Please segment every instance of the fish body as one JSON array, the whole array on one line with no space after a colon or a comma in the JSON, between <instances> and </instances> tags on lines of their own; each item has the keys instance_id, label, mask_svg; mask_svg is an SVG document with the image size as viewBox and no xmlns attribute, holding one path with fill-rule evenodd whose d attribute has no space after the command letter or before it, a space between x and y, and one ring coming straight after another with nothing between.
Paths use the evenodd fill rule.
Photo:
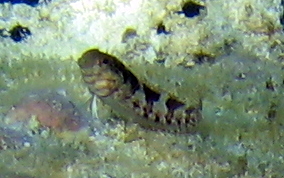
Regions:
<instances>
[{"instance_id":1,"label":"fish body","mask_svg":"<svg viewBox=\"0 0 284 178\"><path fill-rule=\"evenodd\" d=\"M80 66L82 77L90 92L100 98L105 104L109 105L116 115L128 121L136 123L143 127L152 129L153 130L161 130L182 133L187 133L192 131L194 126L202 119L201 111L202 107L201 104L197 106L191 106L180 101L176 98L161 90L150 87L139 81L140 80L115 57L111 55L102 52L97 49L92 49L83 53L78 61L78 65Z\"/></svg>"}]
</instances>

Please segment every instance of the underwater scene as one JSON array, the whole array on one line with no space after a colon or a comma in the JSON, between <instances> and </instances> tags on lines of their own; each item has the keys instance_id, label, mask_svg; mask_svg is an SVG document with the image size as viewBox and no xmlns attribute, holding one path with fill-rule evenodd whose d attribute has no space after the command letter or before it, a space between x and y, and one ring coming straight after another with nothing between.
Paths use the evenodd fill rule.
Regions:
<instances>
[{"instance_id":1,"label":"underwater scene","mask_svg":"<svg viewBox=\"0 0 284 178\"><path fill-rule=\"evenodd\" d=\"M277 0L120 0L0 0L0 178L261 178L284 178L284 65L283 0Z\"/></svg>"}]
</instances>

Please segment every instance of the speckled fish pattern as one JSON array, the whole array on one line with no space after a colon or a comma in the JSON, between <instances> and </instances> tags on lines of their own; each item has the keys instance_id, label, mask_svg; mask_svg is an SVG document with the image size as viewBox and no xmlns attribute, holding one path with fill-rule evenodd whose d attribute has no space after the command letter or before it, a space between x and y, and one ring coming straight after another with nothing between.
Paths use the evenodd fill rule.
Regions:
<instances>
[{"instance_id":1,"label":"speckled fish pattern","mask_svg":"<svg viewBox=\"0 0 284 178\"><path fill-rule=\"evenodd\" d=\"M152 130L157 130L168 131L176 133L188 133L192 131L192 128L203 118L201 113L202 107L200 103L198 106L190 106L187 104L180 102L175 96L169 96L169 94L161 90L152 88L139 81L140 80L115 57L100 51L97 49L92 49L83 53L79 59L78 64L81 70L83 80L92 94L100 98L102 102L110 106L117 116L118 116L129 122L136 123L145 128L148 128Z\"/></svg>"}]
</instances>

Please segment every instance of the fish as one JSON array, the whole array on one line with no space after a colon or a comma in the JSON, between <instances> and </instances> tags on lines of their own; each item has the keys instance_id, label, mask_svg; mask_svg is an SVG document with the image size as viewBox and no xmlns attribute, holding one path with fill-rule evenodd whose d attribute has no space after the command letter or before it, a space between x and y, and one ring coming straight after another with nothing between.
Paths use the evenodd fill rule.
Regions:
<instances>
[{"instance_id":1,"label":"fish","mask_svg":"<svg viewBox=\"0 0 284 178\"><path fill-rule=\"evenodd\" d=\"M82 53L77 62L82 74L82 79L87 86L91 94L99 98L103 103L108 105L118 117L123 119L127 122L135 123L144 128L155 130L166 131L176 133L189 133L193 131L195 126L202 120L202 104L201 100L197 105L192 105L181 102L177 97L171 95L165 91L146 84L137 78L130 69L125 66L118 58L110 54L102 52L98 49L90 49Z\"/></svg>"}]
</instances>

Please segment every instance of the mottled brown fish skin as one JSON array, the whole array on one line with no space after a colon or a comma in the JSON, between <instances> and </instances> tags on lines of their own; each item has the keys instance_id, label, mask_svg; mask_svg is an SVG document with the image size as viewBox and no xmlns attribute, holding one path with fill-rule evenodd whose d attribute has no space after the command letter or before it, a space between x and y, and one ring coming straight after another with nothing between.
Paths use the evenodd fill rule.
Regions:
<instances>
[{"instance_id":1,"label":"mottled brown fish skin","mask_svg":"<svg viewBox=\"0 0 284 178\"><path fill-rule=\"evenodd\" d=\"M133 93L136 86L131 85L131 82L135 82L138 83L138 81L132 81L136 79L125 67L125 66L120 63L114 56L108 55L99 51L95 49L94 50L90 50L84 53L78 61L79 66L80 66L84 82L86 83L91 93L92 93L100 97L106 97L111 95L115 92L121 94L122 99L130 97Z\"/></svg>"},{"instance_id":2,"label":"mottled brown fish skin","mask_svg":"<svg viewBox=\"0 0 284 178\"><path fill-rule=\"evenodd\" d=\"M142 83L115 57L95 49L91 49L82 54L78 61L78 65L80 66L83 80L87 85L91 93L99 97L102 101L110 106L116 114L127 121L131 121L139 124L143 127L150 128L154 130L162 130L183 133L191 132L193 128L202 118L201 110L202 108L201 104L197 106L189 106L168 95L164 92L158 92L153 90L149 87Z\"/></svg>"}]
</instances>

